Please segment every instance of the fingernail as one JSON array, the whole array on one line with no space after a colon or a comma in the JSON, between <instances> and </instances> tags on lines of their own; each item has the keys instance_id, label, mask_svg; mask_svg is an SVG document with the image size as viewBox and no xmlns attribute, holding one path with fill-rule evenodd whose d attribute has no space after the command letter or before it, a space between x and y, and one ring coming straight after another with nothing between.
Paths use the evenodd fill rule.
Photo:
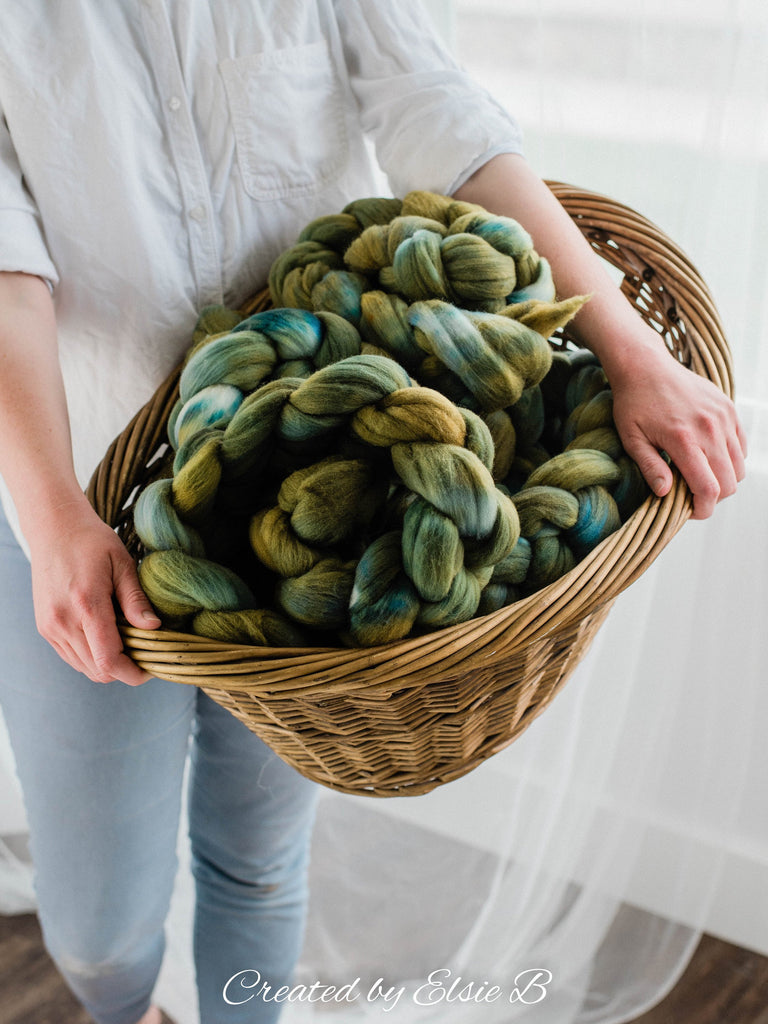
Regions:
<instances>
[{"instance_id":1,"label":"fingernail","mask_svg":"<svg viewBox=\"0 0 768 1024\"><path fill-rule=\"evenodd\" d=\"M150 611L144 611L142 614L143 619L147 621L158 622L160 621L157 615Z\"/></svg>"}]
</instances>

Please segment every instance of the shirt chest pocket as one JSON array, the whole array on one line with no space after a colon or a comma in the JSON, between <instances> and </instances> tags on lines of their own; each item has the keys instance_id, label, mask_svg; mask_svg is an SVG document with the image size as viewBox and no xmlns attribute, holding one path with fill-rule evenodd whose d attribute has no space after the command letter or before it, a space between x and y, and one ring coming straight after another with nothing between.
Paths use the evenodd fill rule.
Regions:
<instances>
[{"instance_id":1,"label":"shirt chest pocket","mask_svg":"<svg viewBox=\"0 0 768 1024\"><path fill-rule=\"evenodd\" d=\"M340 173L347 161L348 143L342 86L336 74L325 42L320 42L226 60L219 63L235 135L237 158L247 193L257 200L270 200L311 195Z\"/></svg>"}]
</instances>

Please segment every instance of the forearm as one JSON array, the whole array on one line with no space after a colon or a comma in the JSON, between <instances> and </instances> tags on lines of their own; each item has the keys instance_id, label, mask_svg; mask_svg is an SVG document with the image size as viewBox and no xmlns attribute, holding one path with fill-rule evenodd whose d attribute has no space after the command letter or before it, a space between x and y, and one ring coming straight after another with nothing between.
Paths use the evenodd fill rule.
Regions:
<instances>
[{"instance_id":1,"label":"forearm","mask_svg":"<svg viewBox=\"0 0 768 1024\"><path fill-rule=\"evenodd\" d=\"M582 234L546 185L520 156L505 154L494 158L477 171L456 193L456 198L478 203L493 212L511 217L523 225L532 236L536 250L550 262L559 295L590 294L591 298L569 327L580 343L595 351L610 380L629 373L645 358L650 347L660 352L662 343L634 311Z\"/></svg>"},{"instance_id":2,"label":"forearm","mask_svg":"<svg viewBox=\"0 0 768 1024\"><path fill-rule=\"evenodd\" d=\"M38 278L23 274L0 273L0 450L0 471L14 499L24 532L30 544L55 516L56 510L66 504L85 501L73 468L68 416L63 383L59 366L53 302L47 285Z\"/></svg>"}]
</instances>

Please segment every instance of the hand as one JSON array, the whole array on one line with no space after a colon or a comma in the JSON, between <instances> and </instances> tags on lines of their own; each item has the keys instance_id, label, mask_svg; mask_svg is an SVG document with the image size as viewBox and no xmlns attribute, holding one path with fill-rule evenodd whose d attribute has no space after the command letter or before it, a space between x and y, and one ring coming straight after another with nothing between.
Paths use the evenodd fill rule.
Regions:
<instances>
[{"instance_id":1,"label":"hand","mask_svg":"<svg viewBox=\"0 0 768 1024\"><path fill-rule=\"evenodd\" d=\"M633 365L631 371L624 370L610 380L614 397L614 419L626 451L636 462L655 495L664 496L672 487L672 472L659 452L665 451L687 483L694 496L693 519L704 519L710 516L719 500L734 493L745 472L746 438L732 402L710 381L689 371L655 343Z\"/></svg>"},{"instance_id":2,"label":"hand","mask_svg":"<svg viewBox=\"0 0 768 1024\"><path fill-rule=\"evenodd\" d=\"M96 682L119 680L129 685L139 685L151 677L123 653L123 644L117 627L113 596L130 624L150 630L159 627L160 622L140 586L132 558L113 530L100 520L84 499L56 510L48 516L45 525L38 524L29 537L32 559L33 590L38 630L66 662Z\"/></svg>"}]
</instances>

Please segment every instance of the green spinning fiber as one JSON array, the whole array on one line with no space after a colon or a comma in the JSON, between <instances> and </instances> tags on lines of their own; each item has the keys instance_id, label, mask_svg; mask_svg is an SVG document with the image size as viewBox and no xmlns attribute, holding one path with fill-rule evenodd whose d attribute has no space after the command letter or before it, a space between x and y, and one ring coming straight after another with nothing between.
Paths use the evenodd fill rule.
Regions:
<instances>
[{"instance_id":1,"label":"green spinning fiber","mask_svg":"<svg viewBox=\"0 0 768 1024\"><path fill-rule=\"evenodd\" d=\"M500 311L507 303L528 299L553 300L556 294L549 264L535 252L531 238L515 220L487 213L482 207L424 191L415 191L400 200L361 200L349 205L341 214L318 218L305 228L296 244L274 261L268 283L274 304L311 309L330 308L358 324L361 296L367 288L379 288L400 294L410 301L439 298L487 311ZM330 287L324 285L327 276L336 278ZM325 306L329 294L335 297Z\"/></svg>"},{"instance_id":2,"label":"green spinning fiber","mask_svg":"<svg viewBox=\"0 0 768 1024\"><path fill-rule=\"evenodd\" d=\"M557 301L550 268L520 225L476 206L426 192L410 192L403 200L363 199L307 225L297 242L274 262L268 283L277 308L247 318L218 306L203 309L180 381L180 397L168 423L175 454L172 477L147 486L135 507L135 527L148 553L139 566L141 582L166 624L230 642L293 646L309 643L379 644L490 612L560 578L631 514L648 492L638 469L623 451L612 418L612 397L603 371L591 353L552 350L546 339L578 313L586 296ZM219 565L208 553L219 551L234 561Z\"/></svg>"},{"instance_id":3,"label":"green spinning fiber","mask_svg":"<svg viewBox=\"0 0 768 1024\"><path fill-rule=\"evenodd\" d=\"M375 224L385 224L400 214L402 207L401 200L372 198L357 200L348 204L340 214L328 215L317 219L306 226L295 245L284 252L272 265L269 275L269 288L276 306L298 306L309 310L313 309L312 290L322 282L325 276L335 271L343 271L343 255L351 242L365 229ZM355 285L350 282L350 287L355 291Z\"/></svg>"},{"instance_id":4,"label":"green spinning fiber","mask_svg":"<svg viewBox=\"0 0 768 1024\"><path fill-rule=\"evenodd\" d=\"M462 381L482 409L497 410L517 402L525 389L542 380L551 365L551 350L538 332L517 321L487 313L471 313L437 300L412 304L408 316L420 348L433 355Z\"/></svg>"},{"instance_id":5,"label":"green spinning fiber","mask_svg":"<svg viewBox=\"0 0 768 1024\"><path fill-rule=\"evenodd\" d=\"M243 392L251 392L267 380L282 376L308 376L313 370L360 352L360 336L346 320L332 313L322 311L316 315L297 309L276 309L256 314L239 323L226 333L218 335L197 347L186 363L180 378L180 401L182 406L201 390L214 386L229 385Z\"/></svg>"},{"instance_id":6,"label":"green spinning fiber","mask_svg":"<svg viewBox=\"0 0 768 1024\"><path fill-rule=\"evenodd\" d=\"M289 618L319 630L339 627L340 608L348 606L360 554L344 547L354 524L367 526L383 505L390 486L382 485L377 449L390 451L391 476L456 527L444 541L447 557L433 543L427 559L448 561L455 569L437 594L429 573L421 566L420 530L398 531L401 539L394 570L397 580L406 560L411 569L410 582L419 601L415 617L396 614L402 599L402 580L387 597L377 576L374 621L389 600L389 640L405 635L416 621L447 624L473 616L494 563L509 554L520 535L513 503L496 488L488 468L493 456L491 439L483 422L468 410L459 410L438 393L415 386L402 367L386 357L359 355L329 365L305 379L285 378L262 385L246 397L221 431L220 444L212 445L211 429L193 459L204 452L211 461L209 476L222 479L239 474L242 454L250 465L277 441L312 441L311 450L334 443L343 423L350 434L374 449L372 466L349 460L308 467L283 482L276 509L261 509L251 521L251 540L262 564L282 578L275 590L276 602ZM212 572L210 595L205 584L211 563L179 550L179 514L174 502L186 462L175 475L176 488L161 480L145 490L135 525L146 546L166 545L166 550L156 550L141 563L140 574L151 601L174 618L207 612L242 610L230 589L223 592L220 574ZM372 631L364 600L358 596L371 588L358 580L355 612L344 625L356 642L380 642L381 626ZM195 563L193 592L181 601L190 560ZM238 596L249 608L253 596L243 587ZM187 401L198 402L207 387ZM189 495L180 494L180 500L190 507ZM329 522L329 508L335 509L334 522Z\"/></svg>"}]
</instances>

